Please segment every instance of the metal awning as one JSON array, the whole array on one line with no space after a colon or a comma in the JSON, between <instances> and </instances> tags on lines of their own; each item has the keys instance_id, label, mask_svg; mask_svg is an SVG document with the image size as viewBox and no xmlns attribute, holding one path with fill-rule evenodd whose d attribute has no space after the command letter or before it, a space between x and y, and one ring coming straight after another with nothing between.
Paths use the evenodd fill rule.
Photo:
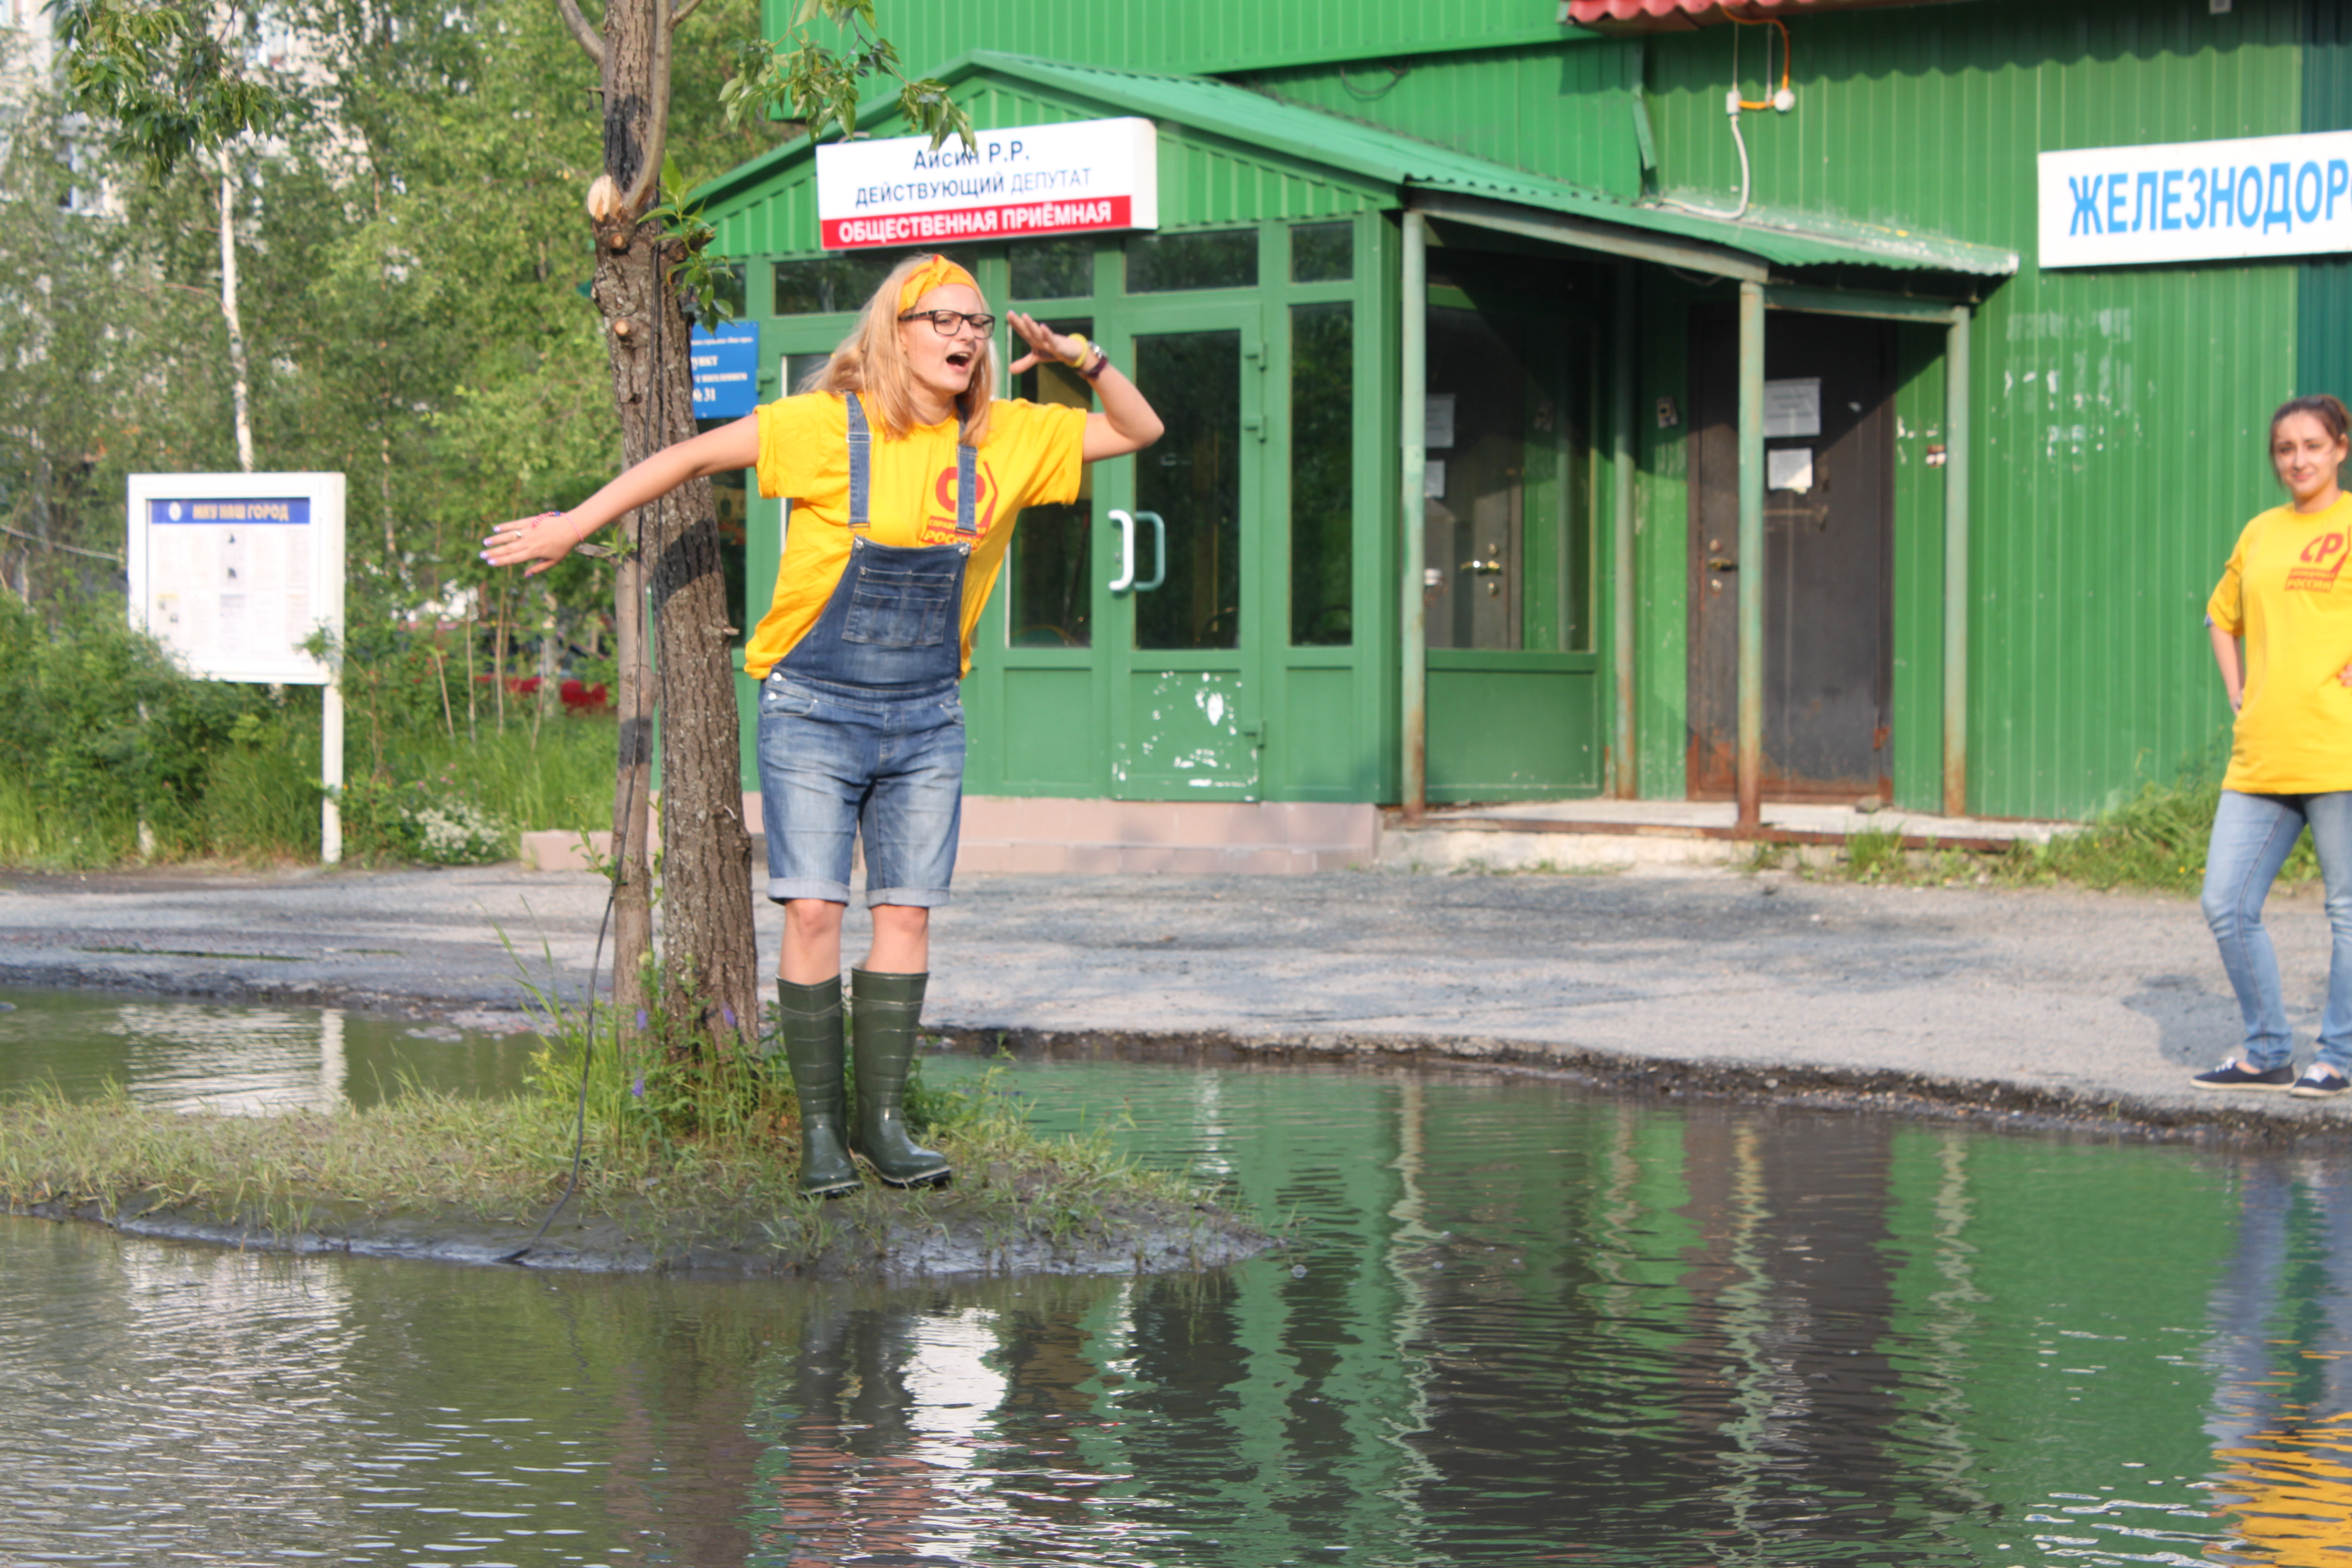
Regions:
<instances>
[{"instance_id":1,"label":"metal awning","mask_svg":"<svg viewBox=\"0 0 2352 1568\"><path fill-rule=\"evenodd\" d=\"M2007 278L2019 268L2016 251L1904 228L1758 206L1738 220L1660 203L1639 203L1272 98L1215 79L1105 69L982 51L966 57L943 73L951 85L959 77L981 72L1020 79L1097 101L1108 114L1139 114L1237 139L1400 194L1400 204L1460 221L1612 254L1653 258L1722 276L1762 279L1773 268L1848 265Z\"/></svg>"},{"instance_id":2,"label":"metal awning","mask_svg":"<svg viewBox=\"0 0 2352 1568\"><path fill-rule=\"evenodd\" d=\"M2018 271L2017 252L1909 228L1759 205L1737 219L1661 201L1633 201L1276 99L1215 79L1114 70L977 50L944 67L939 75L952 88L977 76L1020 83L1097 108L1106 116L1140 115L1290 157L1334 180L1433 216L1584 249L1744 280L1764 281L1787 268L1854 267L2001 278ZM787 164L811 157L813 143L804 138L772 150L698 190L712 217ZM861 124L887 123L896 103L877 99L861 116Z\"/></svg>"}]
</instances>

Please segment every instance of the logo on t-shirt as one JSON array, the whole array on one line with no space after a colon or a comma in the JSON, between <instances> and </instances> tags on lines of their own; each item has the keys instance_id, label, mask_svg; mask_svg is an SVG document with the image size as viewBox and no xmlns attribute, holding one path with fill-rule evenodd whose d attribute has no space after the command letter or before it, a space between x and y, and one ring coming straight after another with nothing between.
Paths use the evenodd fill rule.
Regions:
<instances>
[{"instance_id":1,"label":"logo on t-shirt","mask_svg":"<svg viewBox=\"0 0 2352 1568\"><path fill-rule=\"evenodd\" d=\"M933 508L924 520L921 542L927 545L951 543L957 541L956 467L951 463L938 471L933 489ZM974 507L974 538L984 538L992 526L1001 491L991 464L983 457L977 464L977 491Z\"/></svg>"},{"instance_id":2,"label":"logo on t-shirt","mask_svg":"<svg viewBox=\"0 0 2352 1568\"><path fill-rule=\"evenodd\" d=\"M2334 588L2347 558L2347 541L2343 531L2332 531L2311 539L2300 553L2299 563L2289 570L2284 585L2287 590L2326 592Z\"/></svg>"}]
</instances>

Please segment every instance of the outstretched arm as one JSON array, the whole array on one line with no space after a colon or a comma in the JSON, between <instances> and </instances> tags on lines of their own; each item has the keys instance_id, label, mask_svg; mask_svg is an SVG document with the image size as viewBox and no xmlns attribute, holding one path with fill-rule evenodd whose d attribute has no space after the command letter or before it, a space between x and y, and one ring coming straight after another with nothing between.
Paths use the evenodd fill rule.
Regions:
<instances>
[{"instance_id":1,"label":"outstretched arm","mask_svg":"<svg viewBox=\"0 0 2352 1568\"><path fill-rule=\"evenodd\" d=\"M688 480L756 465L759 447L758 418L753 415L660 450L623 472L570 512L542 514L501 524L483 542L482 559L496 567L527 563L525 575L536 574L554 565L591 535L621 515L654 501Z\"/></svg>"},{"instance_id":2,"label":"outstretched arm","mask_svg":"<svg viewBox=\"0 0 2352 1568\"><path fill-rule=\"evenodd\" d=\"M1163 424L1141 392L1117 367L1107 364L1090 383L1100 401L1101 411L1088 414L1082 455L1088 461L1127 456L1154 443L1163 432ZM1045 358L1067 363L1076 343L1029 316L1014 310L1006 318L1017 334L1029 345L1030 352L1013 363L1008 373L1016 376Z\"/></svg>"}]
</instances>

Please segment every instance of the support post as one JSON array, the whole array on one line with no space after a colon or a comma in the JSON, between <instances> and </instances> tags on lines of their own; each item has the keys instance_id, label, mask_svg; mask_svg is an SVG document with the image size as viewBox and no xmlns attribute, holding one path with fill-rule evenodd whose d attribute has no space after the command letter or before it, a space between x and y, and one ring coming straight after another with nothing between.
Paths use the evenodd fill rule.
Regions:
<instances>
[{"instance_id":1,"label":"support post","mask_svg":"<svg viewBox=\"0 0 2352 1568\"><path fill-rule=\"evenodd\" d=\"M1427 219L1410 208L1402 214L1402 296L1400 330L1401 571L1402 803L1406 822L1418 823L1426 807L1426 618L1424 479L1426 460L1426 273Z\"/></svg>"},{"instance_id":2,"label":"support post","mask_svg":"<svg viewBox=\"0 0 2352 1568\"><path fill-rule=\"evenodd\" d=\"M1763 521L1764 490L1765 291L1761 283L1743 280L1739 286L1737 453L1738 532L1738 635L1737 829L1752 832L1760 829L1763 708L1764 590L1767 564Z\"/></svg>"},{"instance_id":3,"label":"support post","mask_svg":"<svg viewBox=\"0 0 2352 1568\"><path fill-rule=\"evenodd\" d=\"M1964 817L1968 810L1968 708L1970 405L1969 310L1956 309L1947 336L1943 649L1943 815Z\"/></svg>"},{"instance_id":4,"label":"support post","mask_svg":"<svg viewBox=\"0 0 2352 1568\"><path fill-rule=\"evenodd\" d=\"M331 678L322 689L321 775L325 788L321 801L321 864L329 866L338 865L342 858L342 830L339 797L345 781L344 762L344 704L340 684L341 660L340 637L337 649L330 662Z\"/></svg>"},{"instance_id":5,"label":"support post","mask_svg":"<svg viewBox=\"0 0 2352 1568\"><path fill-rule=\"evenodd\" d=\"M1638 374L1635 305L1636 274L1631 263L1620 262L1616 268L1612 329L1610 424L1612 434L1612 637L1615 700L1612 793L1622 800L1640 797L1636 708L1636 621L1634 475L1634 420Z\"/></svg>"}]
</instances>

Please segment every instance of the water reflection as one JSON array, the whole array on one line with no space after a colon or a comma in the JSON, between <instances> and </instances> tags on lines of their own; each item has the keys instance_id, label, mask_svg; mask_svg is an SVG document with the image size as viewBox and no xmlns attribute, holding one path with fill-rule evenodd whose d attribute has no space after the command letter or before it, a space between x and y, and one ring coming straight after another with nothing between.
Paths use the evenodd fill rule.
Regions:
<instances>
[{"instance_id":1,"label":"water reflection","mask_svg":"<svg viewBox=\"0 0 2352 1568\"><path fill-rule=\"evenodd\" d=\"M2342 1560L2352 1488L2352 1165L1978 1134L1868 1118L1630 1105L1546 1084L1387 1075L1021 1064L1013 1076L1048 1121L1118 1124L1151 1158L1223 1169L1238 1203L1296 1226L1297 1251L1202 1277L961 1282L903 1289L590 1279L168 1249L85 1231L0 1221L1 1561L253 1563L315 1552L362 1563L1102 1564L1106 1565L1587 1563L2307 1563Z\"/></svg>"},{"instance_id":2,"label":"water reflection","mask_svg":"<svg viewBox=\"0 0 2352 1568\"><path fill-rule=\"evenodd\" d=\"M2294 1167L2273 1163L2250 1172L2241 1186L2237 1246L2212 1294L2213 1363L2221 1393L2207 1426L2221 1469L2216 1494L2243 1536L2281 1565L2342 1563L2352 1551L2352 1196L2342 1168L2305 1162Z\"/></svg>"},{"instance_id":3,"label":"water reflection","mask_svg":"<svg viewBox=\"0 0 2352 1568\"><path fill-rule=\"evenodd\" d=\"M74 1097L94 1094L109 1081L123 1085L135 1100L162 1108L240 1114L376 1103L408 1084L460 1093L509 1093L520 1087L534 1036L489 1036L439 1025L312 1007L238 1005L0 988L0 1093L51 1083Z\"/></svg>"}]
</instances>

